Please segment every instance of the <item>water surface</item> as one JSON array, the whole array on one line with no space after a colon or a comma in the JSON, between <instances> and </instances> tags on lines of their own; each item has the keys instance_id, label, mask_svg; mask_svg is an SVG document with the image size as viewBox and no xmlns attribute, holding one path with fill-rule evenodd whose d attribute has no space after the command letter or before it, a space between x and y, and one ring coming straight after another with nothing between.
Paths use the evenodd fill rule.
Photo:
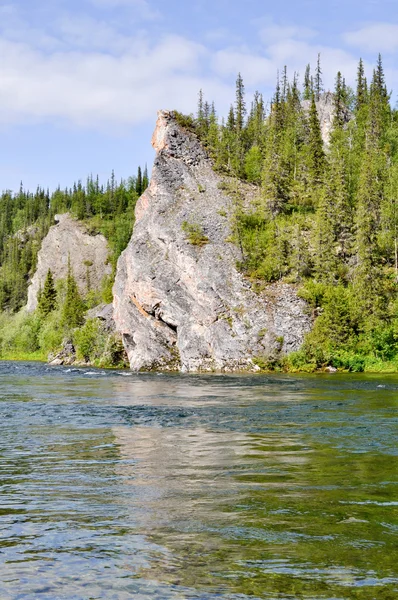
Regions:
<instances>
[{"instance_id":1,"label":"water surface","mask_svg":"<svg viewBox=\"0 0 398 600\"><path fill-rule=\"evenodd\" d=\"M397 440L398 376L181 376L72 369L27 363L0 363L0 599L135 599L139 600L200 599L319 599L392 600L398 597Z\"/></svg>"}]
</instances>

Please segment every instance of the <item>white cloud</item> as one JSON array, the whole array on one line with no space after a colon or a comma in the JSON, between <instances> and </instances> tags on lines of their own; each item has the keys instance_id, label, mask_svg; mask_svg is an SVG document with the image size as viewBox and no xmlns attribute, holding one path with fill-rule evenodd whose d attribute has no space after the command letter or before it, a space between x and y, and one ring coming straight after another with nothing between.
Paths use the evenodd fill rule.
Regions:
<instances>
[{"instance_id":1,"label":"white cloud","mask_svg":"<svg viewBox=\"0 0 398 600\"><path fill-rule=\"evenodd\" d=\"M305 66L309 61L315 67L318 52L320 52L326 88L332 88L337 71L341 70L349 83L354 83L358 59L347 52L333 47L316 45L315 32L300 28L259 23L258 38L245 45L234 45L224 30L216 31L219 50L213 52L205 45L177 35L150 35L147 31L136 28L131 36L127 34L128 28L113 20L78 14L61 16L41 28L32 28L9 6L6 11L10 20L4 17L0 39L0 55L5 58L0 64L0 124L47 120L98 129L123 129L149 120L154 121L158 108L174 108L187 112L195 111L198 90L202 88L208 101L215 100L219 114L225 114L230 102L234 100L234 81L239 70L249 93L257 88L264 92L266 101L274 87L277 71L287 65L291 76L295 70L302 77ZM138 0L89 0L103 6L122 1L130 6L136 5ZM398 83L398 73L391 68L386 68L389 85Z\"/></svg>"},{"instance_id":2,"label":"white cloud","mask_svg":"<svg viewBox=\"0 0 398 600\"><path fill-rule=\"evenodd\" d=\"M370 52L390 54L394 53L398 48L398 24L382 22L367 25L355 31L346 32L343 36L344 41L348 44L359 48L367 52L372 51Z\"/></svg>"},{"instance_id":3,"label":"white cloud","mask_svg":"<svg viewBox=\"0 0 398 600\"><path fill-rule=\"evenodd\" d=\"M268 45L261 54L250 51L246 48L227 48L215 53L213 60L213 68L220 77L235 75L240 71L244 80L250 87L257 86L274 87L276 81L277 71L281 72L285 65L288 67L289 76L292 77L294 72L298 73L302 78L307 63L311 64L313 70L315 69L318 53L320 53L324 84L327 89L333 89L336 74L340 70L349 82L354 82L358 62L356 58L342 50L325 46L318 46L305 41L287 38Z\"/></svg>"},{"instance_id":4,"label":"white cloud","mask_svg":"<svg viewBox=\"0 0 398 600\"><path fill-rule=\"evenodd\" d=\"M148 41L137 44L132 43L132 49L119 56L114 56L101 52L72 52L62 51L47 55L24 44L4 40L0 41L0 54L8 59L0 65L0 119L4 123L46 119L66 120L76 125L85 127L130 126L154 118L157 110L162 107L175 108L189 112L196 106L197 91L203 86L208 96L222 101L230 92L227 85L200 76L199 62L206 50L201 46L178 36L167 36L152 46Z\"/></svg>"}]
</instances>

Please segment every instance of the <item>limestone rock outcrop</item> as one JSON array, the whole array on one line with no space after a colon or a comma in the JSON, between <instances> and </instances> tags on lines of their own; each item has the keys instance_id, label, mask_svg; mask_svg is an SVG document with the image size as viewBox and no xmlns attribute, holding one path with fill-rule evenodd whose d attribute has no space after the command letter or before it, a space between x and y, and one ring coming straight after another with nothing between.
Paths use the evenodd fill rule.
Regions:
<instances>
[{"instance_id":1,"label":"limestone rock outcrop","mask_svg":"<svg viewBox=\"0 0 398 600\"><path fill-rule=\"evenodd\" d=\"M52 226L43 241L38 256L37 269L28 290L28 296L27 311L33 311L37 306L37 295L40 288L44 283L48 270L51 269L55 280L66 278L68 265L68 256L70 256L73 273L81 293L86 294L89 286L92 289L99 289L104 275L111 274L112 268L108 261L109 252L106 238L102 234L90 235L84 226L67 213L55 216L56 224Z\"/></svg>"},{"instance_id":2,"label":"limestone rock outcrop","mask_svg":"<svg viewBox=\"0 0 398 600\"><path fill-rule=\"evenodd\" d=\"M298 298L294 286L283 284L268 285L261 293L254 291L252 285L235 267L242 257L239 248L228 240L231 234L231 216L233 212L233 199L222 190L222 178L213 171L211 161L195 136L179 127L172 112L160 111L152 143L157 152L150 185L137 203L134 230L130 243L119 259L114 290L114 320L121 333L132 370L171 369L191 371L256 369L252 358L290 352L298 349L312 323L304 302Z\"/></svg>"}]
</instances>

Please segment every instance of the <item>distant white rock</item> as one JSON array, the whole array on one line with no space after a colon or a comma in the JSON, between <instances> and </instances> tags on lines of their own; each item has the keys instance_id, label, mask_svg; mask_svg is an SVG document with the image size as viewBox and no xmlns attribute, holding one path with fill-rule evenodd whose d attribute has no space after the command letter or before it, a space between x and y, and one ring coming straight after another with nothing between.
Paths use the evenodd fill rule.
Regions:
<instances>
[{"instance_id":1,"label":"distant white rock","mask_svg":"<svg viewBox=\"0 0 398 600\"><path fill-rule=\"evenodd\" d=\"M68 212L55 217L56 225L52 226L43 241L38 256L37 269L28 288L28 296L27 311L31 312L37 308L37 296L40 286L43 287L48 270L51 269L55 280L66 278L69 255L74 276L81 293L86 295L89 284L92 289L100 289L102 278L106 275L111 274L112 270L111 266L108 262L109 251L106 238L100 234L93 235L89 234L83 224L72 218Z\"/></svg>"}]
</instances>

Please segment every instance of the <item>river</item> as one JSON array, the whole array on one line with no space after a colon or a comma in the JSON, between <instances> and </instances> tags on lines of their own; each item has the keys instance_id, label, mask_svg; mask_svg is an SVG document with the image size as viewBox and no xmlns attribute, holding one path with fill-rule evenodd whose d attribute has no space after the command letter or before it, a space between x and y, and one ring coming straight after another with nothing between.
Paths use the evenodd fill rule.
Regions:
<instances>
[{"instance_id":1,"label":"river","mask_svg":"<svg viewBox=\"0 0 398 600\"><path fill-rule=\"evenodd\" d=\"M40 364L0 362L0 600L178 599L225 600L265 599L393 600L398 597L397 438L398 376L337 375L293 376L161 375L54 367Z\"/></svg>"}]
</instances>

